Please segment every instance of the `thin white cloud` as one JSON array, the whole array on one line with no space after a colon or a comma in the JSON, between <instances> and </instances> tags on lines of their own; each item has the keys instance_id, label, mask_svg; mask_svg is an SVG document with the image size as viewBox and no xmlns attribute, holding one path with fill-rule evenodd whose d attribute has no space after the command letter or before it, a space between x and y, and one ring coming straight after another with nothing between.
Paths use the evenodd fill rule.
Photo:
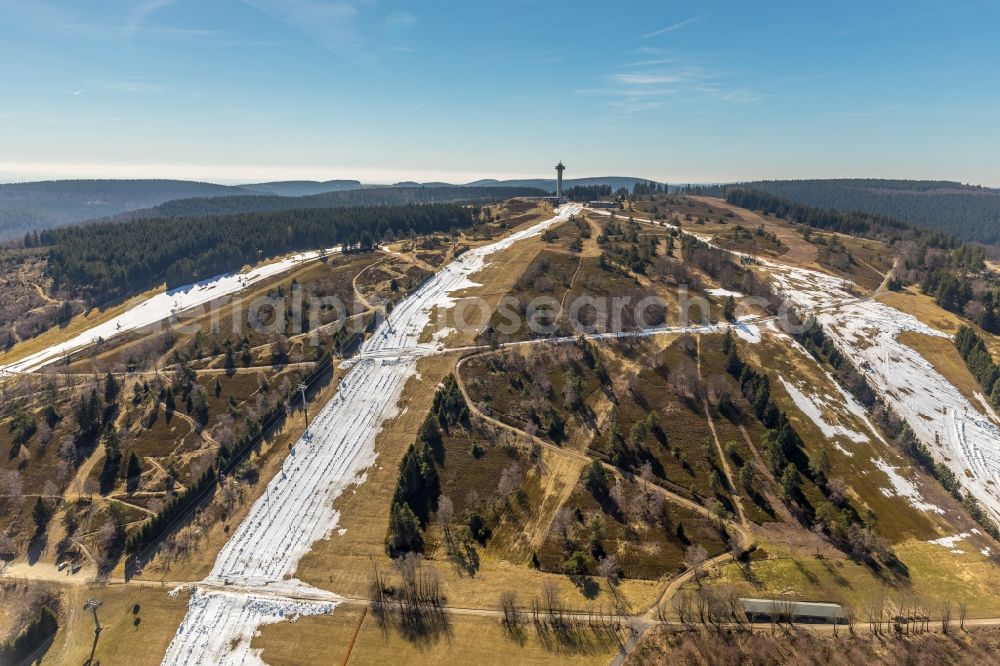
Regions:
<instances>
[{"instance_id":1,"label":"thin white cloud","mask_svg":"<svg viewBox=\"0 0 1000 666\"><path fill-rule=\"evenodd\" d=\"M647 39L674 32L699 21L699 17L693 17L666 27L640 36L639 39Z\"/></svg>"},{"instance_id":2,"label":"thin white cloud","mask_svg":"<svg viewBox=\"0 0 1000 666\"><path fill-rule=\"evenodd\" d=\"M652 101L630 100L626 99L621 101L611 102L613 106L629 114L659 110L667 106L666 101Z\"/></svg>"},{"instance_id":3,"label":"thin white cloud","mask_svg":"<svg viewBox=\"0 0 1000 666\"><path fill-rule=\"evenodd\" d=\"M386 17L384 21L385 28L389 30L402 30L410 28L417 24L417 18L410 12L405 10L392 10Z\"/></svg>"},{"instance_id":4,"label":"thin white cloud","mask_svg":"<svg viewBox=\"0 0 1000 666\"><path fill-rule=\"evenodd\" d=\"M616 82L631 86L645 86L650 85L673 84L679 83L689 79L686 76L676 74L658 73L637 73L623 73L612 75L611 79Z\"/></svg>"},{"instance_id":5,"label":"thin white cloud","mask_svg":"<svg viewBox=\"0 0 1000 666\"><path fill-rule=\"evenodd\" d=\"M369 61L373 58L364 47L364 42L361 26L362 8L369 8L375 4L370 0L341 1L307 0L241 0L246 4L280 22L293 28L327 49L354 60Z\"/></svg>"},{"instance_id":6,"label":"thin white cloud","mask_svg":"<svg viewBox=\"0 0 1000 666\"><path fill-rule=\"evenodd\" d=\"M85 81L86 88L96 88L118 92L137 93L148 93L161 92L166 89L163 85L139 79L109 80L94 79ZM79 90L80 94L85 90Z\"/></svg>"},{"instance_id":7,"label":"thin white cloud","mask_svg":"<svg viewBox=\"0 0 1000 666\"><path fill-rule=\"evenodd\" d=\"M145 21L149 16L162 9L173 4L175 0L147 0L137 5L128 18L124 31L126 35L132 35Z\"/></svg>"},{"instance_id":8,"label":"thin white cloud","mask_svg":"<svg viewBox=\"0 0 1000 666\"><path fill-rule=\"evenodd\" d=\"M618 67L620 69L630 69L635 68L669 64L676 62L673 58L661 58L659 59L653 59L637 61L623 64Z\"/></svg>"},{"instance_id":9,"label":"thin white cloud","mask_svg":"<svg viewBox=\"0 0 1000 666\"><path fill-rule=\"evenodd\" d=\"M736 81L719 73L709 71L673 58L670 63L679 65L668 69L658 68L636 68L632 71L611 73L605 76L606 86L585 90L577 90L578 94L600 95L610 98L609 106L629 114L659 110L671 105L697 103L706 97L732 104L751 104L771 96L748 87L743 80ZM659 64L657 59L648 64Z\"/></svg>"}]
</instances>

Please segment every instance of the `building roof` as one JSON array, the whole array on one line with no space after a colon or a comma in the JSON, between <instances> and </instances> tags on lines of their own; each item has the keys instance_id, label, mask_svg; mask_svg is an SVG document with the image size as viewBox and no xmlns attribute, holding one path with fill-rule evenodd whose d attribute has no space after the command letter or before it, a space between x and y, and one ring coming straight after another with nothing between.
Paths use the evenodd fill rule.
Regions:
<instances>
[{"instance_id":1,"label":"building roof","mask_svg":"<svg viewBox=\"0 0 1000 666\"><path fill-rule=\"evenodd\" d=\"M839 604L819 602L802 602L772 599L741 598L739 600L746 613L779 614L790 612L796 616L834 618L845 618L843 609Z\"/></svg>"}]
</instances>

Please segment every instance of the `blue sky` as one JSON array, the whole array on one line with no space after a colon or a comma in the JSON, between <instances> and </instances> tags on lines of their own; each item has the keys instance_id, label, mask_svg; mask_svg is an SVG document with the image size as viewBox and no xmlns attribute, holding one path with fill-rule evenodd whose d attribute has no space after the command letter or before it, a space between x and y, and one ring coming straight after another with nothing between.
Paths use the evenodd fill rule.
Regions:
<instances>
[{"instance_id":1,"label":"blue sky","mask_svg":"<svg viewBox=\"0 0 1000 666\"><path fill-rule=\"evenodd\" d=\"M356 178L370 182L548 175L559 158L568 165L566 176L628 175L680 183L769 178L866 176L951 179L1000 186L1000 1L822 2L577 2L516 0L401 3L381 0L0 0L0 181L61 177L177 177L229 182L250 180Z\"/></svg>"}]
</instances>

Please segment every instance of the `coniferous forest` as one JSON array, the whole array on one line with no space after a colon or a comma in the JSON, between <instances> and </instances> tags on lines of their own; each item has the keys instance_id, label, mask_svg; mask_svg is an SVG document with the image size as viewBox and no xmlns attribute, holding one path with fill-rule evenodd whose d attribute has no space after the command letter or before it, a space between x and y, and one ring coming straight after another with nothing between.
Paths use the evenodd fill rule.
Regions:
<instances>
[{"instance_id":1,"label":"coniferous forest","mask_svg":"<svg viewBox=\"0 0 1000 666\"><path fill-rule=\"evenodd\" d=\"M135 219L143 217L185 217L318 208L331 208L369 206L396 206L412 204L466 202L496 202L513 197L530 196L542 196L548 193L535 188L517 187L412 186L408 187L380 187L328 192L308 196L296 197L273 195L235 195L171 200L151 209L122 214L118 219Z\"/></svg>"},{"instance_id":2,"label":"coniferous forest","mask_svg":"<svg viewBox=\"0 0 1000 666\"><path fill-rule=\"evenodd\" d=\"M1000 243L1000 191L986 187L966 185L957 182L871 179L834 179L830 180L808 180L762 181L696 188L702 193L712 196L725 196L726 191L734 187L761 191L808 206L845 212L860 211L871 214L889 216L928 229L953 235L963 240L991 244Z\"/></svg>"},{"instance_id":3,"label":"coniferous forest","mask_svg":"<svg viewBox=\"0 0 1000 666\"><path fill-rule=\"evenodd\" d=\"M454 204L429 204L385 207L318 209L201 217L139 220L122 224L100 223L47 230L38 235L38 243L48 248L48 264L46 270L56 289L65 288L79 292L93 304L122 296L166 281L168 288L191 283L287 252L342 245L346 251L370 250L378 240L392 236L445 232L471 225L475 220L476 209Z\"/></svg>"}]
</instances>

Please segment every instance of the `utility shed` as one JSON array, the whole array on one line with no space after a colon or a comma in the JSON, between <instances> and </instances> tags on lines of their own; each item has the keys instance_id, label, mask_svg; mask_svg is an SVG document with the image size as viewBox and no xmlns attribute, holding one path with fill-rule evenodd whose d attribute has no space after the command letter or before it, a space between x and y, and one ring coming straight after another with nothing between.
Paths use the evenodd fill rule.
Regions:
<instances>
[{"instance_id":1,"label":"utility shed","mask_svg":"<svg viewBox=\"0 0 1000 666\"><path fill-rule=\"evenodd\" d=\"M816 602L800 602L785 600L740 598L739 601L747 617L755 621L791 621L803 623L816 623L837 624L846 623L846 618L843 609L839 604Z\"/></svg>"}]
</instances>

